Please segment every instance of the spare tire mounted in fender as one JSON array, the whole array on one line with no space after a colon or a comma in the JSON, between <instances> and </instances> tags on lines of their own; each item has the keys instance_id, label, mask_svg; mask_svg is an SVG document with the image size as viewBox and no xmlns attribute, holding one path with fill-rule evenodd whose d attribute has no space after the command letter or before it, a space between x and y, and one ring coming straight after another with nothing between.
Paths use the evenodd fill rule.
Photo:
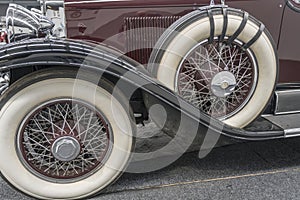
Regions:
<instances>
[{"instance_id":1,"label":"spare tire mounted in fender","mask_svg":"<svg viewBox=\"0 0 300 200\"><path fill-rule=\"evenodd\" d=\"M278 64L278 58L273 40L270 34L262 23L244 11L222 6L218 7L211 7L201 8L181 18L169 27L157 42L151 55L148 68L151 73L160 81L170 89L174 91L197 107L203 112L219 119L225 123L234 127L241 128L252 122L264 109L273 93L277 78Z\"/></svg>"}]
</instances>

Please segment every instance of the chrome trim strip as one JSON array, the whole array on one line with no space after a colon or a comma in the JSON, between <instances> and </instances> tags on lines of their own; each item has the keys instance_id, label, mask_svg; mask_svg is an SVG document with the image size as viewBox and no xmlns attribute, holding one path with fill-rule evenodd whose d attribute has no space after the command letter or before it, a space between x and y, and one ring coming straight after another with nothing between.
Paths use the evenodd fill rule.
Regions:
<instances>
[{"instance_id":1,"label":"chrome trim strip","mask_svg":"<svg viewBox=\"0 0 300 200\"><path fill-rule=\"evenodd\" d=\"M290 129L284 130L284 134L285 136L283 137L287 138L300 136L300 128L294 128Z\"/></svg>"},{"instance_id":2,"label":"chrome trim strip","mask_svg":"<svg viewBox=\"0 0 300 200\"><path fill-rule=\"evenodd\" d=\"M91 0L89 1L84 1L70 2L63 3L66 5L81 4L92 3L96 3L111 2L117 2L124 1L122 2L130 1L132 0Z\"/></svg>"},{"instance_id":3,"label":"chrome trim strip","mask_svg":"<svg viewBox=\"0 0 300 200\"><path fill-rule=\"evenodd\" d=\"M279 92L275 91L275 103L274 114L276 115L278 108L278 103L279 105L278 98L279 100L278 94L278 93Z\"/></svg>"},{"instance_id":4,"label":"chrome trim strip","mask_svg":"<svg viewBox=\"0 0 300 200\"><path fill-rule=\"evenodd\" d=\"M294 114L300 113L300 110L294 110L296 111L292 111L280 112L276 112L275 115L281 115Z\"/></svg>"},{"instance_id":5,"label":"chrome trim strip","mask_svg":"<svg viewBox=\"0 0 300 200\"><path fill-rule=\"evenodd\" d=\"M277 91L275 92L279 94L282 93L291 93L292 91L292 93L296 92L300 92L300 89L290 89L292 90L287 90Z\"/></svg>"}]
</instances>

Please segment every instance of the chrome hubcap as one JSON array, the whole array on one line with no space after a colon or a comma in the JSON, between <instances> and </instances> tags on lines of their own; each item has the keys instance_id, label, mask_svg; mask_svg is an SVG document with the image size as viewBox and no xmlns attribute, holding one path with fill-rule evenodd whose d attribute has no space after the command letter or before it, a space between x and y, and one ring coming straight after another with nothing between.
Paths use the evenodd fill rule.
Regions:
<instances>
[{"instance_id":1,"label":"chrome hubcap","mask_svg":"<svg viewBox=\"0 0 300 200\"><path fill-rule=\"evenodd\" d=\"M224 71L217 73L213 78L211 84L211 88L212 92L215 96L223 98L228 96L234 92L236 85L236 80L234 75L230 72L226 71Z\"/></svg>"},{"instance_id":2,"label":"chrome hubcap","mask_svg":"<svg viewBox=\"0 0 300 200\"><path fill-rule=\"evenodd\" d=\"M61 161L66 162L70 161L76 158L79 154L81 150L80 144L77 139L74 138L70 136L65 136L55 140L52 146L51 151L53 155L56 159Z\"/></svg>"}]
</instances>

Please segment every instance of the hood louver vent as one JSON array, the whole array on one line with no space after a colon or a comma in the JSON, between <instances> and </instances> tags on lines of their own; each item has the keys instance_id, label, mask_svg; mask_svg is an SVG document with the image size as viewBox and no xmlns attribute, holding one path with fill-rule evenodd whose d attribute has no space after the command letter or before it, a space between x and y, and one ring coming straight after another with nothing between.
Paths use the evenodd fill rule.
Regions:
<instances>
[{"instance_id":1,"label":"hood louver vent","mask_svg":"<svg viewBox=\"0 0 300 200\"><path fill-rule=\"evenodd\" d=\"M162 17L129 17L125 18L126 45L126 50L127 54L126 55L143 64L146 64L153 48L159 38L166 29L173 23L181 17L179 16L164 16Z\"/></svg>"}]
</instances>

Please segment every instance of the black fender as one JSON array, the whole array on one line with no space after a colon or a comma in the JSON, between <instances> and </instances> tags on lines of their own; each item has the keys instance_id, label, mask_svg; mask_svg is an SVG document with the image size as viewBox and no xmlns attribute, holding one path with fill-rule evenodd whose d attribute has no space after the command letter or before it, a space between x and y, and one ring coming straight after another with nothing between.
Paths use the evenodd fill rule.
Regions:
<instances>
[{"instance_id":1,"label":"black fender","mask_svg":"<svg viewBox=\"0 0 300 200\"><path fill-rule=\"evenodd\" d=\"M189 134L191 130L191 126L197 128L197 133L203 137L208 133L219 134L228 137L237 139L256 140L270 139L270 132L253 132L230 127L215 119L205 114L200 112L197 108L187 102L173 92L162 85L147 72L142 65L111 48L103 45L82 41L66 39L31 39L3 46L0 50L0 70L23 71L23 75L18 75L18 79L34 70L46 68L65 67L80 68L98 73L102 75L114 84L129 98L135 90L140 90L144 98L144 101L148 108L157 104L163 106L167 113L167 120L166 124L172 124L173 131L183 131L186 138ZM271 138L280 138L284 135L283 131L274 131ZM187 122L183 127L177 126L182 119ZM154 113L153 117L161 118L160 113Z\"/></svg>"}]
</instances>

